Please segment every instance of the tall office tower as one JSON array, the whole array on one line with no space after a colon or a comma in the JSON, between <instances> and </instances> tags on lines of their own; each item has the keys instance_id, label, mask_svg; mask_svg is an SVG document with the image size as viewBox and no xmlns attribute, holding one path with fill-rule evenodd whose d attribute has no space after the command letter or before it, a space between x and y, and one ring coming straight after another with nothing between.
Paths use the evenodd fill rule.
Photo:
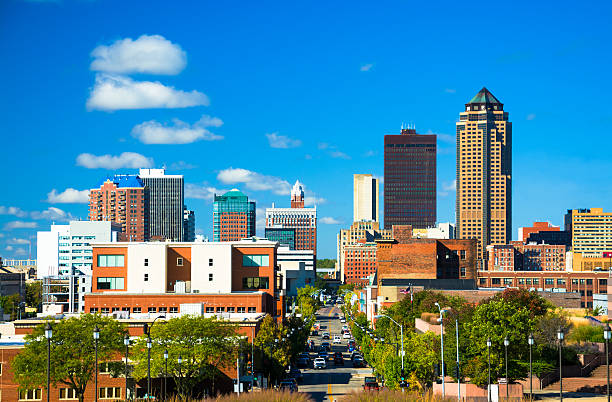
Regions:
<instances>
[{"instance_id":1,"label":"tall office tower","mask_svg":"<svg viewBox=\"0 0 612 402\"><path fill-rule=\"evenodd\" d=\"M149 195L149 232L151 239L163 240L168 239L175 241L183 241L183 218L184 196L184 181L182 175L165 175L165 169L140 169L139 176L148 189Z\"/></svg>"},{"instance_id":2,"label":"tall office tower","mask_svg":"<svg viewBox=\"0 0 612 402\"><path fill-rule=\"evenodd\" d=\"M410 225L414 228L427 228L435 225L436 221L436 154L437 150L436 135L418 135L415 129L402 129L400 135L384 135L384 227L390 229L395 225Z\"/></svg>"},{"instance_id":3,"label":"tall office tower","mask_svg":"<svg viewBox=\"0 0 612 402\"><path fill-rule=\"evenodd\" d=\"M266 209L266 229L295 229L295 250L312 250L316 256L317 227L316 218L317 218L316 207L308 208L304 208L304 193L302 184L297 180L291 191L291 208L275 208L274 204L269 208Z\"/></svg>"},{"instance_id":4,"label":"tall office tower","mask_svg":"<svg viewBox=\"0 0 612 402\"><path fill-rule=\"evenodd\" d=\"M460 120L456 124L457 139L456 178L456 208L457 238L464 239L477 238L477 258L482 262L487 245L507 244L511 237L511 185L512 163L512 123L508 121L508 113L503 111L503 104L490 93L487 89L483 87L465 107L465 111L460 113Z\"/></svg>"},{"instance_id":5,"label":"tall office tower","mask_svg":"<svg viewBox=\"0 0 612 402\"><path fill-rule=\"evenodd\" d=\"M184 206L183 215L183 241L190 242L195 242L195 212L192 210L188 210L186 206Z\"/></svg>"},{"instance_id":6,"label":"tall office tower","mask_svg":"<svg viewBox=\"0 0 612 402\"><path fill-rule=\"evenodd\" d=\"M238 241L242 239L256 235L256 207L255 202L248 201L248 197L237 189L233 189L220 196L214 195L213 212L213 242L228 241Z\"/></svg>"},{"instance_id":7,"label":"tall office tower","mask_svg":"<svg viewBox=\"0 0 612 402\"><path fill-rule=\"evenodd\" d=\"M379 181L370 174L354 174L354 198L353 196L354 215L353 222L363 221L379 221Z\"/></svg>"},{"instance_id":8,"label":"tall office tower","mask_svg":"<svg viewBox=\"0 0 612 402\"><path fill-rule=\"evenodd\" d=\"M142 180L137 175L114 175L114 177L105 179L99 186L90 190L89 197L89 221L108 221L120 223L126 240L131 241L149 241L148 211L149 207L148 193Z\"/></svg>"},{"instance_id":9,"label":"tall office tower","mask_svg":"<svg viewBox=\"0 0 612 402\"><path fill-rule=\"evenodd\" d=\"M603 212L603 208L591 208L587 209L580 209L568 210L564 220L565 230L571 233L571 244L573 253L581 253L586 256L592 257L606 253L608 260L612 254L612 213L608 212Z\"/></svg>"}]
</instances>

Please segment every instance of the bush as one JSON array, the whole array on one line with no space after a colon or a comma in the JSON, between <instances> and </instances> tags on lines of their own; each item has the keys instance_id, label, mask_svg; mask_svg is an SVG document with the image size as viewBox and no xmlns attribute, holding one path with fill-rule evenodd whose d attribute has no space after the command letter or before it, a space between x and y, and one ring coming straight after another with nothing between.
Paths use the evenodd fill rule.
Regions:
<instances>
[{"instance_id":1,"label":"bush","mask_svg":"<svg viewBox=\"0 0 612 402\"><path fill-rule=\"evenodd\" d=\"M569 341L578 343L587 342L604 342L603 333L603 327L599 326L585 325L578 325L573 328L570 332L568 339Z\"/></svg>"},{"instance_id":2,"label":"bush","mask_svg":"<svg viewBox=\"0 0 612 402\"><path fill-rule=\"evenodd\" d=\"M353 392L340 399L341 402L387 402L398 401L431 402L439 402L454 401L457 399L447 398L443 398L440 396L435 396L430 393L424 395L412 392L403 392L400 390L394 391L386 389L379 391L371 391Z\"/></svg>"},{"instance_id":3,"label":"bush","mask_svg":"<svg viewBox=\"0 0 612 402\"><path fill-rule=\"evenodd\" d=\"M235 402L233 401L246 402L311 402L313 401L308 394L302 393L291 393L287 391L269 390L259 392L243 393L239 396L236 394L223 395L216 398L208 398L201 400L187 400L176 397L168 399L168 402L209 402L213 401L224 402Z\"/></svg>"},{"instance_id":4,"label":"bush","mask_svg":"<svg viewBox=\"0 0 612 402\"><path fill-rule=\"evenodd\" d=\"M439 314L425 312L421 314L421 319L426 322L433 325L439 325L438 318L439 320Z\"/></svg>"}]
</instances>

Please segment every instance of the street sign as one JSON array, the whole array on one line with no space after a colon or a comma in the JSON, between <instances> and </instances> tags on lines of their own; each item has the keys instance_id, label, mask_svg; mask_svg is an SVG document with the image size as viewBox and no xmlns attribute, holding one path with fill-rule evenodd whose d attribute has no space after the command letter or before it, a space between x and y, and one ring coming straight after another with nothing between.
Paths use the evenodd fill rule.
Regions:
<instances>
[{"instance_id":1,"label":"street sign","mask_svg":"<svg viewBox=\"0 0 612 402\"><path fill-rule=\"evenodd\" d=\"M243 383L238 383L240 384L234 384L234 392L240 392L237 390L239 389L241 393L242 391L243 393ZM240 388L238 388L239 386Z\"/></svg>"}]
</instances>

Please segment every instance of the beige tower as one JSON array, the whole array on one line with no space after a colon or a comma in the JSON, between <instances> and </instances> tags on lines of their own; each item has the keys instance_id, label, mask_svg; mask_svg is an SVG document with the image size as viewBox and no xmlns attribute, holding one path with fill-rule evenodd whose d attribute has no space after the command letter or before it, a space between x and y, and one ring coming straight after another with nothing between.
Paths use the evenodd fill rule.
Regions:
<instances>
[{"instance_id":1,"label":"beige tower","mask_svg":"<svg viewBox=\"0 0 612 402\"><path fill-rule=\"evenodd\" d=\"M477 238L477 258L483 259L486 246L492 244L506 244L511 238L512 189L511 184L512 162L512 124L508 120L508 113L503 111L503 105L484 87L465 107L465 111L460 113L460 121L456 123L457 136L456 195L456 230L457 238L462 239Z\"/></svg>"},{"instance_id":2,"label":"beige tower","mask_svg":"<svg viewBox=\"0 0 612 402\"><path fill-rule=\"evenodd\" d=\"M379 221L379 181L370 174L354 174L354 222L365 221Z\"/></svg>"}]
</instances>

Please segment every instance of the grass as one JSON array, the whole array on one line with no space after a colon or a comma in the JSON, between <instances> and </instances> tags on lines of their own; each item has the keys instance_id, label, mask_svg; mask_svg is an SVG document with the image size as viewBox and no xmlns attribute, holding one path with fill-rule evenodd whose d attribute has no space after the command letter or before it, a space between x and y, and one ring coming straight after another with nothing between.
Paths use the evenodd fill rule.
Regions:
<instances>
[{"instance_id":1,"label":"grass","mask_svg":"<svg viewBox=\"0 0 612 402\"><path fill-rule=\"evenodd\" d=\"M449 398L443 398L440 396L435 396L430 393L423 395L419 393L395 391L394 390L382 389L384 390L377 391L353 392L339 399L339 402L390 402L395 401L426 402L446 402L454 401L457 399Z\"/></svg>"},{"instance_id":2,"label":"grass","mask_svg":"<svg viewBox=\"0 0 612 402\"><path fill-rule=\"evenodd\" d=\"M236 401L243 402L313 402L309 394L301 393L291 393L287 391L271 390L267 390L260 392L244 393L239 396L236 394L223 395L215 398L209 398L197 400L193 399L183 399L175 396L174 398L169 398L166 402L210 402L214 401L223 402L232 402Z\"/></svg>"}]
</instances>

